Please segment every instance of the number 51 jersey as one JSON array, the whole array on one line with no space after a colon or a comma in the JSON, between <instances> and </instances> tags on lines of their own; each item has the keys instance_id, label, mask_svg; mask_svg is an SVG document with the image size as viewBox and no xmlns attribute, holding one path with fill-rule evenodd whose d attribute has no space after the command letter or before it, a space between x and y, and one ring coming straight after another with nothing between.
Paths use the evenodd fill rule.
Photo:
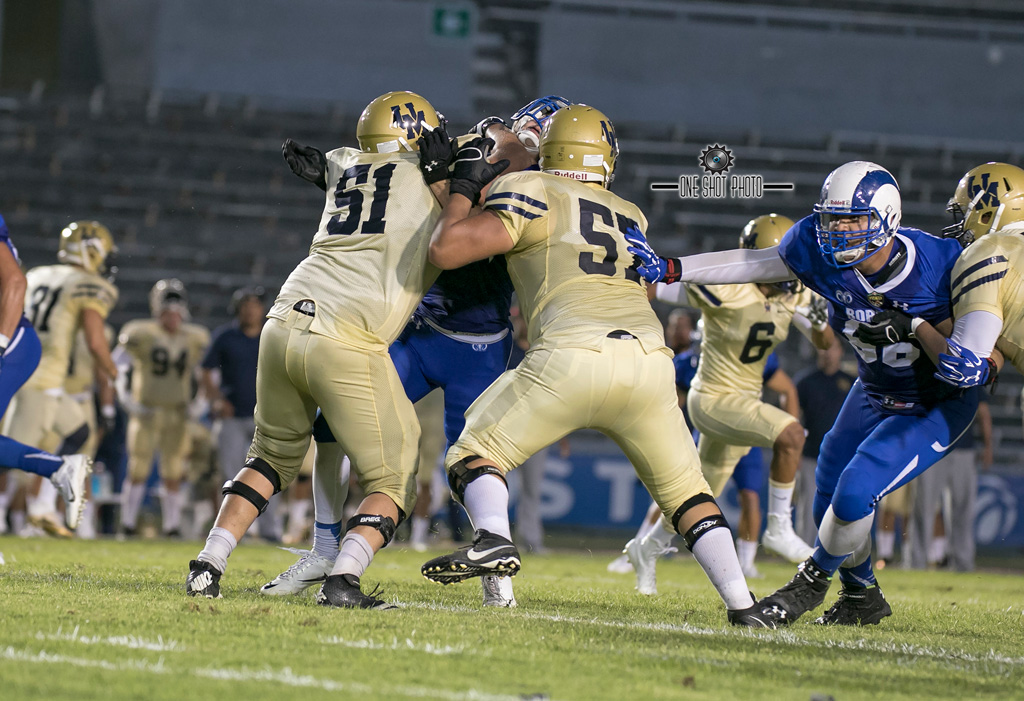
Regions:
<instances>
[{"instance_id":1,"label":"number 51 jersey","mask_svg":"<svg viewBox=\"0 0 1024 701\"><path fill-rule=\"evenodd\" d=\"M492 183L484 206L500 218L515 245L506 255L509 270L528 329L530 349L575 347L600 350L609 333L620 329L637 337L645 353L661 350L672 356L665 346L662 327L649 303L623 234L632 223L645 230L648 223L637 206L596 185L578 182L565 177L533 171L504 175Z\"/></svg>"},{"instance_id":2,"label":"number 51 jersey","mask_svg":"<svg viewBox=\"0 0 1024 701\"><path fill-rule=\"evenodd\" d=\"M310 299L317 305L311 331L363 349L384 351L398 337L413 311L440 271L426 260L431 234L442 209L419 172L417 152L403 152L387 154L369 153L345 147L328 153L326 179L328 186L327 198L319 229L305 258L287 278L268 316L284 320L297 302Z\"/></svg>"}]
</instances>

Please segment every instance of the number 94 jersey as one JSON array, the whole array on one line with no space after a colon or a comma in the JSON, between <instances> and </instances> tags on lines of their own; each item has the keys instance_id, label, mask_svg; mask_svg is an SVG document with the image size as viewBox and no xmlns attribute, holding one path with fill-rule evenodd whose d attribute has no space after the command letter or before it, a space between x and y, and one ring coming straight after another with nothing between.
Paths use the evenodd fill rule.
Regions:
<instances>
[{"instance_id":1,"label":"number 94 jersey","mask_svg":"<svg viewBox=\"0 0 1024 701\"><path fill-rule=\"evenodd\" d=\"M26 274L25 314L38 333L42 346L42 357L38 367L25 386L30 389L55 390L63 386L68 372L76 335L80 327L82 310L93 309L105 320L118 299L117 288L102 277L75 266L61 264L34 268Z\"/></svg>"},{"instance_id":2,"label":"number 94 jersey","mask_svg":"<svg viewBox=\"0 0 1024 701\"><path fill-rule=\"evenodd\" d=\"M200 362L210 339L209 331L201 326L190 323L183 323L175 334L169 334L156 319L139 319L127 323L121 330L119 341L132 358L131 390L133 399L145 407L173 407L185 405L191 400L193 372Z\"/></svg>"},{"instance_id":3,"label":"number 94 jersey","mask_svg":"<svg viewBox=\"0 0 1024 701\"><path fill-rule=\"evenodd\" d=\"M418 169L418 153L365 153L348 147L327 153L327 197L320 225L307 256L287 278L268 316L285 320L297 302L311 299L317 307L309 330L359 348L384 351L396 339L440 271L427 263L429 240L441 209Z\"/></svg>"},{"instance_id":4,"label":"number 94 jersey","mask_svg":"<svg viewBox=\"0 0 1024 701\"><path fill-rule=\"evenodd\" d=\"M749 392L759 396L764 382L763 373L769 356L776 346L787 339L796 306L810 304L812 293L807 288L796 294L786 293L766 297L755 283L730 285L675 285L686 298L676 298L678 303L700 309L703 317L704 334L698 370L692 385L695 390L712 395L737 392ZM676 292L670 285L658 297L665 300L669 291Z\"/></svg>"},{"instance_id":5,"label":"number 94 jersey","mask_svg":"<svg viewBox=\"0 0 1024 701\"><path fill-rule=\"evenodd\" d=\"M484 206L501 220L515 246L506 255L508 268L528 329L530 348L575 348L600 350L609 332L622 330L636 336L645 352L663 351L672 356L664 344L663 330L648 300L623 233L633 223L645 230L648 223L638 207L599 186L535 171L504 175L492 183Z\"/></svg>"},{"instance_id":6,"label":"number 94 jersey","mask_svg":"<svg viewBox=\"0 0 1024 701\"><path fill-rule=\"evenodd\" d=\"M853 334L860 325L870 323L880 309L896 309L912 316L920 317L935 325L951 317L950 273L962 249L957 240L938 238L918 229L900 227L895 235L895 247L892 256L907 256L903 267L886 281L875 286L868 278L852 268L838 269L829 265L818 247L813 217L809 216L799 221L787 232L779 246L779 254L788 267L805 285L830 301L829 323L837 334L845 337L857 352L859 381L874 409L904 413L919 413L939 401L961 394L959 390L933 377L936 368L922 351L916 341L870 347L854 338Z\"/></svg>"}]
</instances>

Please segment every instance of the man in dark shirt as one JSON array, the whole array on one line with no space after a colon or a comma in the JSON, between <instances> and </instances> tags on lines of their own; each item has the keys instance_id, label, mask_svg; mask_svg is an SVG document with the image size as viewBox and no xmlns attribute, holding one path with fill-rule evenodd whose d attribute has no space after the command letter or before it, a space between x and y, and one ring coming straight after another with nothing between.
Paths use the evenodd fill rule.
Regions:
<instances>
[{"instance_id":1,"label":"man in dark shirt","mask_svg":"<svg viewBox=\"0 0 1024 701\"><path fill-rule=\"evenodd\" d=\"M842 343L834 343L830 349L818 351L817 368L797 375L794 379L797 387L803 424L807 432L798 474L795 497L796 521L795 530L798 536L808 542L813 542L817 536L817 529L814 523L812 509L815 492L815 470L820 446L825 434L830 430L848 393L856 379L839 368L843 353Z\"/></svg>"}]
</instances>

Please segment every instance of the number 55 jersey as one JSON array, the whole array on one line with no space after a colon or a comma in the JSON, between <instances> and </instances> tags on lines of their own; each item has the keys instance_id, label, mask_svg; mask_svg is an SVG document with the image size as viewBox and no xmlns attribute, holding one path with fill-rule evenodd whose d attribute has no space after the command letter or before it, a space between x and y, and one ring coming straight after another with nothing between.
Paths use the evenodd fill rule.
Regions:
<instances>
[{"instance_id":1,"label":"number 55 jersey","mask_svg":"<svg viewBox=\"0 0 1024 701\"><path fill-rule=\"evenodd\" d=\"M314 301L317 312L309 331L364 349L385 349L401 332L415 308L440 271L426 262L430 237L441 207L422 179L416 152L370 153L342 147L327 154L327 199L321 222L307 256L287 278L268 316L285 321L295 305L304 300Z\"/></svg>"}]
</instances>

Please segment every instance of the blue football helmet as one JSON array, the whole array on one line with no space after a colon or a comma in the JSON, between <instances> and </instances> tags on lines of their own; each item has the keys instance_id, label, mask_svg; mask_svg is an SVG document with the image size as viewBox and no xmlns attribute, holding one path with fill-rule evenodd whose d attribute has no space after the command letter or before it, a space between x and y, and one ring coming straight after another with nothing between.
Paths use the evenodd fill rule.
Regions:
<instances>
[{"instance_id":1,"label":"blue football helmet","mask_svg":"<svg viewBox=\"0 0 1024 701\"><path fill-rule=\"evenodd\" d=\"M818 244L827 261L836 268L849 268L865 260L879 251L889 242L899 226L901 218L901 198L898 184L890 172L876 164L864 161L854 161L842 165L829 174L822 187L819 203L813 207ZM843 221L854 217L861 217L855 229L840 231Z\"/></svg>"},{"instance_id":2,"label":"blue football helmet","mask_svg":"<svg viewBox=\"0 0 1024 701\"><path fill-rule=\"evenodd\" d=\"M554 95L549 95L535 100L516 111L511 118L512 129L526 148L532 152L537 152L539 145L539 136L544 127L556 111L573 103L562 97Z\"/></svg>"}]
</instances>

